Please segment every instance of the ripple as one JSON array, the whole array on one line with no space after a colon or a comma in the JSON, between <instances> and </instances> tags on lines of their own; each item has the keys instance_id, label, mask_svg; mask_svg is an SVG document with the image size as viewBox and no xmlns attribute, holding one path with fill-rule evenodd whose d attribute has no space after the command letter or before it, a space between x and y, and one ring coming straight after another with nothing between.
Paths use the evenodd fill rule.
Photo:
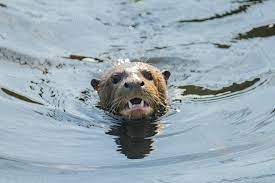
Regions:
<instances>
[{"instance_id":1,"label":"ripple","mask_svg":"<svg viewBox=\"0 0 275 183\"><path fill-rule=\"evenodd\" d=\"M9 90L5 88L1 88L2 91L8 95L23 101L36 104L43 105L45 105L41 103L27 97L17 93L13 91Z\"/></svg>"},{"instance_id":2,"label":"ripple","mask_svg":"<svg viewBox=\"0 0 275 183\"><path fill-rule=\"evenodd\" d=\"M254 28L249 31L245 33L240 34L234 39L240 40L244 39L248 39L259 38L259 37L263 38L270 37L275 35L275 27L274 23L270 23L272 24L266 25L259 27Z\"/></svg>"},{"instance_id":3,"label":"ripple","mask_svg":"<svg viewBox=\"0 0 275 183\"><path fill-rule=\"evenodd\" d=\"M217 157L229 155L234 153L238 153L252 149L258 146L255 144L246 144L244 145L239 145L231 147L216 150L212 150L207 152L201 153L196 153L183 155L175 156L153 160L149 160L142 163L135 163L131 165L121 165L115 168L126 168L135 167L140 168L160 166L167 166L167 165L180 163L192 161L197 161L209 159ZM107 166L103 167L100 168L111 168Z\"/></svg>"},{"instance_id":4,"label":"ripple","mask_svg":"<svg viewBox=\"0 0 275 183\"><path fill-rule=\"evenodd\" d=\"M191 96L191 100L198 101L213 101L222 99L236 96L247 92L253 90L267 82L267 80L265 79L255 78L255 79L242 82L243 83L233 83L232 85L215 90L206 88L204 87L192 85L180 86L177 88L184 90L182 94L182 96Z\"/></svg>"},{"instance_id":5,"label":"ripple","mask_svg":"<svg viewBox=\"0 0 275 183\"><path fill-rule=\"evenodd\" d=\"M84 61L89 61L87 60L91 61L92 60L93 61L94 60L98 62L102 62L105 61L101 59L96 57L87 56L75 55L70 55L67 57L63 57L63 58L75 60Z\"/></svg>"},{"instance_id":6,"label":"ripple","mask_svg":"<svg viewBox=\"0 0 275 183\"><path fill-rule=\"evenodd\" d=\"M5 8L7 8L7 5L2 3L0 3L0 7Z\"/></svg>"},{"instance_id":7,"label":"ripple","mask_svg":"<svg viewBox=\"0 0 275 183\"><path fill-rule=\"evenodd\" d=\"M205 88L198 86L191 85L181 86L178 88L185 90L183 94L184 96L187 95L196 95L200 96L211 95L218 95L226 93L233 93L241 91L246 89L252 86L257 82L260 81L260 78L255 78L254 80L250 81L244 81L244 82L239 84L235 83L227 87L223 87L222 89L217 90L213 90Z\"/></svg>"},{"instance_id":8,"label":"ripple","mask_svg":"<svg viewBox=\"0 0 275 183\"><path fill-rule=\"evenodd\" d=\"M132 0L119 2L104 0L95 4L87 0L54 2L38 0L23 0L19 2L9 1L8 8L0 2L1 25L0 30L0 84L1 99L0 104L0 174L4 176L4 182L44 182L33 177L49 177L48 182L127 182L208 182L217 183L274 182L274 162L275 146L274 136L275 122L274 91L275 91L273 66L274 54L272 43L275 34L272 21L274 17L274 2L265 0L232 0L224 2L182 0L168 1L142 1L136 4ZM143 61L171 72L171 77L168 82L171 101L170 112L155 122L125 123L113 118L97 107L98 95L90 85L91 79L100 77L101 73L112 66L117 58L139 58ZM265 62L267 53L270 61ZM267 52L261 55L261 49ZM251 28L243 30L247 26Z\"/></svg>"},{"instance_id":9,"label":"ripple","mask_svg":"<svg viewBox=\"0 0 275 183\"><path fill-rule=\"evenodd\" d=\"M274 180L275 174L264 174L260 176L251 176L241 177L234 179L223 179L217 182L218 183L239 183L256 182L272 182ZM214 181L213 183L215 183Z\"/></svg>"},{"instance_id":10,"label":"ripple","mask_svg":"<svg viewBox=\"0 0 275 183\"><path fill-rule=\"evenodd\" d=\"M178 23L196 23L208 21L217 19L221 19L226 17L238 14L246 12L251 6L258 4L263 3L264 0L246 0L248 1L243 1L248 4L245 4L240 6L236 9L228 11L222 14L216 14L213 16L205 18L198 19L182 20L178 20ZM238 1L239 3L243 3L242 1Z\"/></svg>"},{"instance_id":11,"label":"ripple","mask_svg":"<svg viewBox=\"0 0 275 183\"><path fill-rule=\"evenodd\" d=\"M46 163L42 161L41 162L37 161L27 161L20 159L12 158L1 155L1 159L9 162L13 162L17 164L22 164L26 166L42 167L47 168L61 170L80 172L83 171L92 171L110 169L114 170L117 169L140 168L148 168L152 167L165 166L182 163L187 162L201 161L204 160L220 157L231 155L238 153L244 153L249 150L251 150L257 147L257 144L246 144L242 145L239 145L220 149L216 150L211 150L207 152L189 154L174 156L152 160L142 161L144 162L138 162L127 164L122 163L118 165L114 164L114 165L91 166L86 166L78 164L62 164Z\"/></svg>"},{"instance_id":12,"label":"ripple","mask_svg":"<svg viewBox=\"0 0 275 183\"><path fill-rule=\"evenodd\" d=\"M255 132L265 127L274 122L275 116L275 115L272 111L271 113L269 112L270 113L266 113L262 115L260 115L258 116L253 119L251 119L251 121L255 121L256 123L256 124L252 131L251 130L251 134L253 132Z\"/></svg>"}]
</instances>

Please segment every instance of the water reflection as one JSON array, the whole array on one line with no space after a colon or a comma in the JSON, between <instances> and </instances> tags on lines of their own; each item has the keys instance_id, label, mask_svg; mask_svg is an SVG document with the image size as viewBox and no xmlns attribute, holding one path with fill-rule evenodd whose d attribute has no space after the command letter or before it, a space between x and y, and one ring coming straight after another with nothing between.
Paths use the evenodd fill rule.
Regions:
<instances>
[{"instance_id":1,"label":"water reflection","mask_svg":"<svg viewBox=\"0 0 275 183\"><path fill-rule=\"evenodd\" d=\"M251 81L245 81L239 84L237 83L233 83L232 85L225 87L224 87L221 89L215 90L209 89L199 86L191 85L181 86L178 88L183 89L184 89L184 93L183 91L182 95L197 95L201 96L210 95L216 95L228 93L228 92L233 93L241 91L246 89L252 86L259 81L260 81L260 78L256 78Z\"/></svg>"},{"instance_id":2,"label":"water reflection","mask_svg":"<svg viewBox=\"0 0 275 183\"><path fill-rule=\"evenodd\" d=\"M231 10L221 14L216 14L210 17L198 19L180 20L177 22L182 23L195 23L208 21L218 19L224 18L225 17L234 15L242 13L247 11L251 6L261 3L263 3L264 0L246 0L248 1L239 2L238 0L238 3L246 3L240 6L236 9Z\"/></svg>"},{"instance_id":3,"label":"water reflection","mask_svg":"<svg viewBox=\"0 0 275 183\"><path fill-rule=\"evenodd\" d=\"M213 46L214 44L217 48L226 49L227 49L231 47L232 46L227 44L213 43Z\"/></svg>"},{"instance_id":4,"label":"water reflection","mask_svg":"<svg viewBox=\"0 0 275 183\"><path fill-rule=\"evenodd\" d=\"M95 57L88 56L74 55L70 55L67 57L62 57L68 59L83 61L88 60L94 60L98 62L103 62L103 60L99 58Z\"/></svg>"},{"instance_id":5,"label":"water reflection","mask_svg":"<svg viewBox=\"0 0 275 183\"><path fill-rule=\"evenodd\" d=\"M36 104L43 105L42 103L35 101L27 97L14 92L5 88L1 88L2 91L6 94L13 97L23 101Z\"/></svg>"},{"instance_id":6,"label":"water reflection","mask_svg":"<svg viewBox=\"0 0 275 183\"><path fill-rule=\"evenodd\" d=\"M238 37L234 38L239 40L246 39L250 39L260 37L270 37L275 35L275 26L274 24L271 24L267 25L259 27L254 28L251 30L245 33L237 35L239 36Z\"/></svg>"},{"instance_id":7,"label":"water reflection","mask_svg":"<svg viewBox=\"0 0 275 183\"><path fill-rule=\"evenodd\" d=\"M164 127L164 125L160 122L156 122L140 121L138 122L125 122L118 124L113 125L107 133L107 134L115 136L115 141L118 146L118 151L125 155L127 158L132 159L142 159L152 151L153 151L153 147L152 145L154 141L152 137L160 132Z\"/></svg>"},{"instance_id":8,"label":"water reflection","mask_svg":"<svg viewBox=\"0 0 275 183\"><path fill-rule=\"evenodd\" d=\"M8 8L6 7L8 6L2 3L0 3L0 7L4 8Z\"/></svg>"}]
</instances>

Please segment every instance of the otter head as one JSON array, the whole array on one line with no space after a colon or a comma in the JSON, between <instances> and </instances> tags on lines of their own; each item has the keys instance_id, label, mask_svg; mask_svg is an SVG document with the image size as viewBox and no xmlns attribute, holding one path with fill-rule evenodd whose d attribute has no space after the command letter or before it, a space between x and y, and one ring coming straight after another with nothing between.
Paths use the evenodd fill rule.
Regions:
<instances>
[{"instance_id":1,"label":"otter head","mask_svg":"<svg viewBox=\"0 0 275 183\"><path fill-rule=\"evenodd\" d=\"M170 76L170 71L164 71L162 72L156 68L150 65L140 62L131 62L118 65L113 68L105 73L103 75L100 80L94 79L91 82L91 84L98 93L100 100L99 104L103 109L108 111L113 114L118 115L125 119L130 120L148 119L153 118L159 116L163 114L167 111L167 81Z\"/></svg>"}]
</instances>

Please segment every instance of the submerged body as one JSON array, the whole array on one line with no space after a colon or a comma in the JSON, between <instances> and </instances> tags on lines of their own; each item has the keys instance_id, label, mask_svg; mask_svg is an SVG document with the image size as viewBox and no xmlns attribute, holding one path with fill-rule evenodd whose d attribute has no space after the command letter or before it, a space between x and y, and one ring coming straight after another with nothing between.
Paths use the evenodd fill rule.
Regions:
<instances>
[{"instance_id":1,"label":"submerged body","mask_svg":"<svg viewBox=\"0 0 275 183\"><path fill-rule=\"evenodd\" d=\"M100 80L94 79L91 82L91 84L98 93L100 100L99 105L105 110L116 115L120 116L124 119L130 120L134 120L147 119L154 118L163 114L167 111L168 100L167 93L167 81L170 76L170 71L165 71L161 72L160 70L148 64L140 62L130 62L117 65L103 74Z\"/></svg>"}]
</instances>

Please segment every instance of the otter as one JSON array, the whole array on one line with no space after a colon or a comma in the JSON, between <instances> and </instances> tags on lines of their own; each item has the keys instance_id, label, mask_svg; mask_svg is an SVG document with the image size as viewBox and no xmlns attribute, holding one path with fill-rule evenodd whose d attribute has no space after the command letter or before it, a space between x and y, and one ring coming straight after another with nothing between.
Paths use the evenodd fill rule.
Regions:
<instances>
[{"instance_id":1,"label":"otter","mask_svg":"<svg viewBox=\"0 0 275 183\"><path fill-rule=\"evenodd\" d=\"M160 70L153 66L142 62L129 62L127 63L122 63L115 66L103 74L100 79L92 79L91 82L92 87L96 90L98 94L100 99L99 106L103 109L114 115L119 116L123 119L130 120L153 119L161 116L168 111L168 101L167 82L170 76L170 72L165 70L161 72Z\"/></svg>"}]
</instances>

